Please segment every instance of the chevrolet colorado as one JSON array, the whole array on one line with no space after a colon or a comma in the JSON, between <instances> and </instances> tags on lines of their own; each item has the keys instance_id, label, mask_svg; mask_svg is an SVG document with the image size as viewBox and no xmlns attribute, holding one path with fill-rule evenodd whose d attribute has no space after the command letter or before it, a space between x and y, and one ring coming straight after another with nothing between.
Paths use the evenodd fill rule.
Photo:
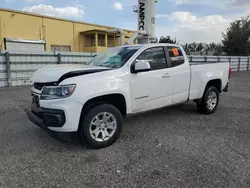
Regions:
<instances>
[{"instance_id":1,"label":"chevrolet colorado","mask_svg":"<svg viewBox=\"0 0 250 188\"><path fill-rule=\"evenodd\" d=\"M129 115L186 102L191 100L196 102L198 111L202 113L209 114L213 113L217 108L219 101L219 93L227 90L230 76L231 76L231 69L228 62L202 64L200 63L190 64L182 46L171 44L144 44L142 45L133 45L110 48L105 52L98 55L86 65L64 65L48 66L38 70L34 74L31 79L34 83L32 90L32 103L26 113L31 121L47 131L64 137L70 134L76 134L89 148L101 148L106 147L114 143L119 137L122 130L122 119Z\"/></svg>"}]
</instances>

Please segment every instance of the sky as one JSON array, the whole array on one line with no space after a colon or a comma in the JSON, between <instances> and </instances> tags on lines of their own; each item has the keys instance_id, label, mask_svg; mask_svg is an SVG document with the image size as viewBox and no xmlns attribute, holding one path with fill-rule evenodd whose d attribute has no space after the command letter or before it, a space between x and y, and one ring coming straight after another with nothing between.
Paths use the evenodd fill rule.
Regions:
<instances>
[{"instance_id":1,"label":"sky","mask_svg":"<svg viewBox=\"0 0 250 188\"><path fill-rule=\"evenodd\" d=\"M222 33L227 29L231 22L245 16L250 15L250 0L158 0L156 7L156 36L171 36L171 38L176 38L179 43L183 44L187 42L214 42L219 43L222 39ZM138 1L136 0L53 0L0 0L0 7L24 11L58 17L79 21L111 26L128 29L135 30L137 29L137 15L133 11L133 5L137 5Z\"/></svg>"}]
</instances>

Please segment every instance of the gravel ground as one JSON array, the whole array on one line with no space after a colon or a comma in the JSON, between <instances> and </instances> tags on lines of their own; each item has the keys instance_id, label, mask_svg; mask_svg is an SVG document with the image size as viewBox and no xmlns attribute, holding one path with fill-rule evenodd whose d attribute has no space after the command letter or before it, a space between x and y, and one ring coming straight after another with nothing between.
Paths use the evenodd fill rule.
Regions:
<instances>
[{"instance_id":1,"label":"gravel ground","mask_svg":"<svg viewBox=\"0 0 250 188\"><path fill-rule=\"evenodd\" d=\"M25 108L30 104L30 90L26 87L0 89L0 187L23 187L27 188L42 187L127 187L216 187L250 187L250 72L234 73L231 83L229 92L222 95L219 107L214 115L202 115L197 113L193 103L188 103L171 108L167 108L131 117L125 120L124 130L120 140L110 147L99 150L89 150L79 144L67 143L62 143L50 137L43 131L28 120L25 113Z\"/></svg>"}]
</instances>

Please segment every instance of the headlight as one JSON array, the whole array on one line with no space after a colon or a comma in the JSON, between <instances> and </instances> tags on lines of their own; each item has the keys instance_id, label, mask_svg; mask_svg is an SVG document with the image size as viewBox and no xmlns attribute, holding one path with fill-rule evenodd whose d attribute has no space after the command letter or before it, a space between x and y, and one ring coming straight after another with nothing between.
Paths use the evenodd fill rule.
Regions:
<instances>
[{"instance_id":1,"label":"headlight","mask_svg":"<svg viewBox=\"0 0 250 188\"><path fill-rule=\"evenodd\" d=\"M40 100L47 100L56 99L65 98L71 96L75 89L76 85L67 85L63 86L45 86L42 91Z\"/></svg>"}]
</instances>

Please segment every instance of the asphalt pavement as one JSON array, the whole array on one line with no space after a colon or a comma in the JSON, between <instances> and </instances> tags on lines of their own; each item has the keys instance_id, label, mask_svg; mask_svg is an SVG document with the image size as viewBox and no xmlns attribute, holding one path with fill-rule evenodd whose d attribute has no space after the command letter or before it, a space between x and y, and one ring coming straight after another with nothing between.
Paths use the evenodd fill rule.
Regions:
<instances>
[{"instance_id":1,"label":"asphalt pavement","mask_svg":"<svg viewBox=\"0 0 250 188\"><path fill-rule=\"evenodd\" d=\"M98 150L90 150L77 143L62 143L52 138L39 128L30 122L26 116L25 109L30 105L30 87L0 88L0 187L14 187L35 188L42 187L46 188L69 187L126 187L130 188L137 187L183 187L227 187L250 187L250 72L242 72L234 73L230 85L229 92L222 94L218 110L213 115L202 115L196 112L195 104L191 102L173 107L153 111L126 119L123 132L119 141L107 148Z\"/></svg>"}]
</instances>

